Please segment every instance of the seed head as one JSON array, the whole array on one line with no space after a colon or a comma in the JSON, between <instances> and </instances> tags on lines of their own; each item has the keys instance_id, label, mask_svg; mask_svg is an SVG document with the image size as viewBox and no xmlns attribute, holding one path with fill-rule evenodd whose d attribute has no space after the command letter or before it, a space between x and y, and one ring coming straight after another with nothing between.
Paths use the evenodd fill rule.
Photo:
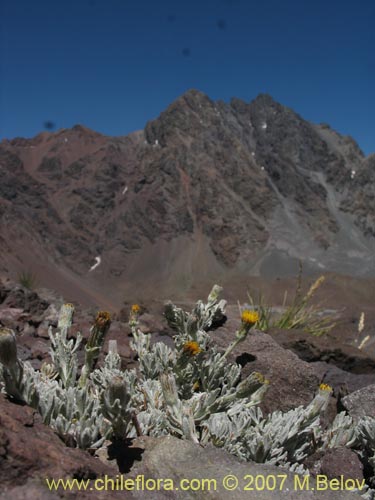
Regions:
<instances>
[{"instance_id":1,"label":"seed head","mask_svg":"<svg viewBox=\"0 0 375 500\"><path fill-rule=\"evenodd\" d=\"M112 404L113 404L117 398L124 407L125 407L130 397L128 393L125 381L122 377L115 375L110 381L108 387L108 392L110 400Z\"/></svg>"},{"instance_id":2,"label":"seed head","mask_svg":"<svg viewBox=\"0 0 375 500\"><path fill-rule=\"evenodd\" d=\"M99 327L100 328L104 328L108 326L110 324L111 320L110 315L108 312L104 311L99 311L97 314L95 322L95 325Z\"/></svg>"},{"instance_id":3,"label":"seed head","mask_svg":"<svg viewBox=\"0 0 375 500\"><path fill-rule=\"evenodd\" d=\"M322 285L325 280L325 276L323 275L321 275L311 286L309 290L306 295L305 299L308 300L313 296L318 288Z\"/></svg>"}]
</instances>

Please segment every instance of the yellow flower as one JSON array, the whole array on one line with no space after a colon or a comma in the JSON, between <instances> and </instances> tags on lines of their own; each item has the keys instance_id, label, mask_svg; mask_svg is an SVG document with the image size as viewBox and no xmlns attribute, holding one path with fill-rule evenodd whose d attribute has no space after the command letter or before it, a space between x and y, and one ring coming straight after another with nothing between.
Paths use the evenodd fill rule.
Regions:
<instances>
[{"instance_id":1,"label":"yellow flower","mask_svg":"<svg viewBox=\"0 0 375 500\"><path fill-rule=\"evenodd\" d=\"M137 304L133 304L131 308L132 313L136 313L135 314L140 312L140 306Z\"/></svg>"},{"instance_id":2,"label":"yellow flower","mask_svg":"<svg viewBox=\"0 0 375 500\"><path fill-rule=\"evenodd\" d=\"M323 383L321 383L319 387L320 390L325 391L330 391L328 392L332 391L332 387L327 384Z\"/></svg>"},{"instance_id":3,"label":"yellow flower","mask_svg":"<svg viewBox=\"0 0 375 500\"><path fill-rule=\"evenodd\" d=\"M188 341L190 342L186 342L183 346L183 352L192 356L194 356L200 353L202 350L197 342L193 341Z\"/></svg>"},{"instance_id":4,"label":"yellow flower","mask_svg":"<svg viewBox=\"0 0 375 500\"><path fill-rule=\"evenodd\" d=\"M244 324L248 326L252 326L256 324L259 320L259 315L256 311L244 310L241 315L241 319Z\"/></svg>"}]
</instances>

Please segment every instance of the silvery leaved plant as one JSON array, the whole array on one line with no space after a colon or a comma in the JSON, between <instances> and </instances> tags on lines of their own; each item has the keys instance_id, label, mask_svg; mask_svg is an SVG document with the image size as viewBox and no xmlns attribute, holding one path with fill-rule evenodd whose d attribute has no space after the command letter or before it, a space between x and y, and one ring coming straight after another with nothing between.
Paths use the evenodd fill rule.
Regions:
<instances>
[{"instance_id":1,"label":"silvery leaved plant","mask_svg":"<svg viewBox=\"0 0 375 500\"><path fill-rule=\"evenodd\" d=\"M45 423L51 426L68 445L83 448L99 448L107 439L118 440L144 435L156 437L171 435L190 440L203 446L210 444L223 448L241 459L277 465L298 473L309 473L303 463L308 455L316 451L341 446L351 447L367 457L371 465L375 467L375 419L368 417L361 420L357 426L345 412L338 414L331 426L323 429L320 424L320 415L327 405L333 389L323 383L312 402L306 407L299 407L287 412L276 411L265 416L258 406L271 383L256 371L243 379L240 365L228 361L229 353L249 336L260 317L256 310L244 310L241 314L241 325L226 350L220 352L208 332L225 319L226 302L218 299L222 289L215 284L206 302L198 301L192 312L187 312L169 302L165 306L165 318L175 332L173 348L161 343L153 343L151 334L145 334L138 328L140 308L136 303L132 306L129 319L132 335L131 346L138 358L138 369L122 370L115 340L109 342L109 351L102 366L97 366L98 357L110 327L110 315L106 312L99 312L91 329L89 338L84 348L85 360L82 369L78 364L77 353L82 344L82 336L78 333L75 339L68 336L73 319L74 307L70 304L63 305L60 311L57 329L49 329L52 363L43 364L40 371L34 370L30 364L18 359L15 333L7 328L0 328L0 387L12 399L25 402L39 411ZM372 490L368 490L366 499L370 499Z\"/></svg>"}]
</instances>

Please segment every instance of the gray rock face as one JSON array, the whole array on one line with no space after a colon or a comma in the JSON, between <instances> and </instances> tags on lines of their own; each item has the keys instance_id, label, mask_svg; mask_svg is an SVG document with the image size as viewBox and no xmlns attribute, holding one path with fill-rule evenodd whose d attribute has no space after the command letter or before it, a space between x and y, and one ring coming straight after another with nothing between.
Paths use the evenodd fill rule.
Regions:
<instances>
[{"instance_id":1,"label":"gray rock face","mask_svg":"<svg viewBox=\"0 0 375 500\"><path fill-rule=\"evenodd\" d=\"M239 462L236 458L217 448L202 448L187 441L181 441L171 437L161 439L145 438L138 439L133 446L143 449L142 461L133 467L129 477L135 478L139 475L151 479L170 478L174 485L179 485L182 478L193 482L190 484L198 490L194 491L153 491L154 500L168 499L194 499L231 500L267 500L276 499L295 500L306 499L353 500L358 499L358 495L348 491L299 491L296 476L273 466ZM257 490L255 481L269 480L270 486L274 476L277 482L280 474L285 474L285 481L281 489L279 482L275 491L270 491L260 483ZM144 493L133 491L134 498L145 499ZM315 479L310 479L310 488L316 488ZM208 479L213 481L205 483L201 482Z\"/></svg>"},{"instance_id":2,"label":"gray rock face","mask_svg":"<svg viewBox=\"0 0 375 500\"><path fill-rule=\"evenodd\" d=\"M365 235L374 236L375 234L375 216L374 218L375 208L374 195L373 191L375 167L375 155L373 154L364 160L359 171L355 173L351 187L348 191L347 195L343 200L340 207L343 211L353 214L356 222Z\"/></svg>"},{"instance_id":3,"label":"gray rock face","mask_svg":"<svg viewBox=\"0 0 375 500\"><path fill-rule=\"evenodd\" d=\"M249 104L235 98L229 103L215 102L199 91L190 90L173 103L156 119L148 123L143 131L116 138L103 136L81 126L52 133L43 133L32 139L15 139L0 144L0 248L3 268L13 270L38 264L38 272L58 282L78 276L88 289L95 288L118 298L125 291L146 289L140 284L146 280L152 290L157 285L160 291L186 288L213 275L234 276L248 271L257 274L271 275L295 270L296 259L303 258L306 269L319 270L324 269L366 275L375 273L373 258L375 226L368 209L373 203L374 157L365 158L353 140L339 135L327 126L311 124L267 95L261 95ZM97 256L103 257L100 267L88 274Z\"/></svg>"},{"instance_id":4,"label":"gray rock face","mask_svg":"<svg viewBox=\"0 0 375 500\"><path fill-rule=\"evenodd\" d=\"M323 381L333 387L335 394L353 392L375 383L375 373L358 374L343 370L333 364L330 364L322 361L318 361L310 364L312 367L317 370L317 373Z\"/></svg>"},{"instance_id":5,"label":"gray rock face","mask_svg":"<svg viewBox=\"0 0 375 500\"><path fill-rule=\"evenodd\" d=\"M375 384L373 384L360 389L350 394L343 398L342 403L344 407L353 418L354 420L358 421L361 417L368 416L375 417Z\"/></svg>"}]
</instances>

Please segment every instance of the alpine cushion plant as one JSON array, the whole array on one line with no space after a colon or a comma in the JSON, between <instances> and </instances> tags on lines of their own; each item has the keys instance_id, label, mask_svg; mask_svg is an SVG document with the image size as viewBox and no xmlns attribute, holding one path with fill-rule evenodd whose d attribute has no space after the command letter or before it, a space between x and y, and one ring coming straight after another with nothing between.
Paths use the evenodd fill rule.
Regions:
<instances>
[{"instance_id":1,"label":"alpine cushion plant","mask_svg":"<svg viewBox=\"0 0 375 500\"><path fill-rule=\"evenodd\" d=\"M12 330L0 327L0 387L10 398L23 401L38 410L46 424L51 426L68 445L83 448L98 448L108 439L121 440L139 435L160 436L173 435L205 446L210 443L223 448L242 459L273 464L300 472L306 472L302 463L309 454L336 446L349 446L358 450L362 442L372 465L375 465L375 427L371 418L364 419L356 426L345 413L340 413L329 429L321 429L319 416L328 403L332 389L324 384L320 386L314 399L307 407L299 407L284 413L279 410L265 416L258 407L271 383L256 371L241 379L241 365L227 361L229 353L250 334L259 320L258 311L242 310L240 327L225 352L220 352L208 332L225 314L226 301L218 299L222 288L215 284L205 303L198 301L192 312L186 312L169 302L165 306L165 317L175 332L173 349L162 342L152 343L152 335L143 333L138 327L140 307L132 306L129 319L132 335L131 346L138 355L138 369L121 370L121 361L115 341L109 341L109 351L102 366L97 366L97 360L110 326L110 315L105 312L98 313L85 348L85 361L81 370L78 364L77 352L82 342L82 336L77 334L76 339L68 337L75 308L70 304L62 305L56 330L49 329L52 363L43 365L40 371L34 370L28 362L23 362L17 357L16 338Z\"/></svg>"}]
</instances>

